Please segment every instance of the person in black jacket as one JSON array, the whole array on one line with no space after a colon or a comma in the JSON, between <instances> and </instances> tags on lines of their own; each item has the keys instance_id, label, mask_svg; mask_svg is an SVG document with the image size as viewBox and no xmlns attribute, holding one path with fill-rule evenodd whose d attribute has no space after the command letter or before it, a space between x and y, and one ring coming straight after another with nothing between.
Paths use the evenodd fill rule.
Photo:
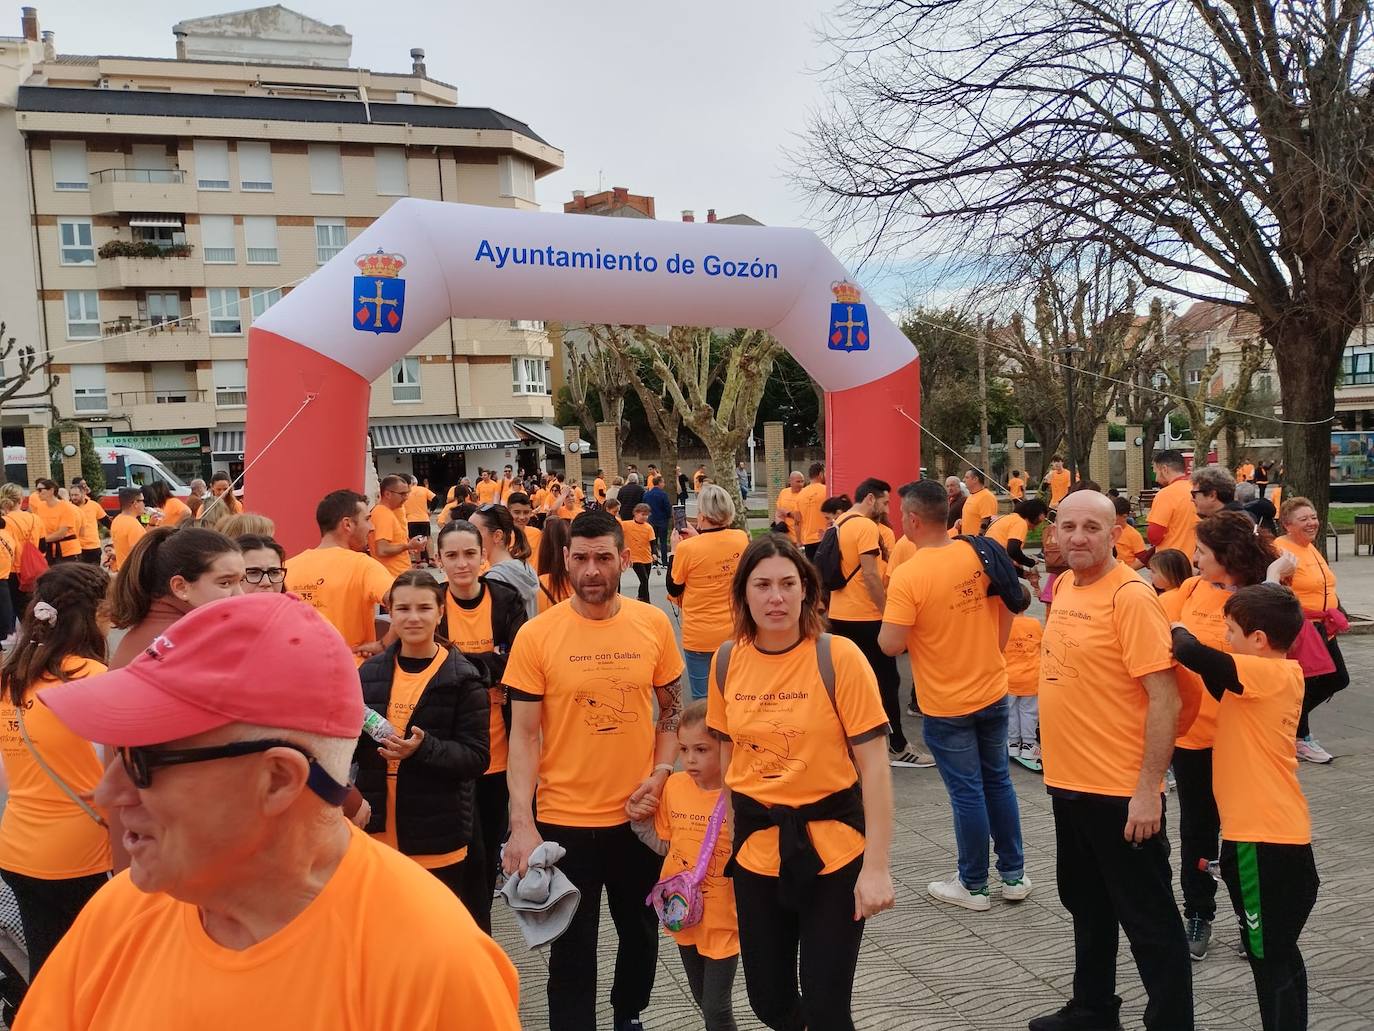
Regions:
<instances>
[{"instance_id":1,"label":"person in black jacket","mask_svg":"<svg viewBox=\"0 0 1374 1031\"><path fill-rule=\"evenodd\" d=\"M477 526L467 521L454 521L441 529L436 550L447 579L443 611L437 632L483 672L490 699L489 710L490 761L475 787L476 823L464 876L471 902L467 906L480 927L489 932L492 894L500 861L500 847L507 834L509 796L506 781L507 744L511 709L502 680L510 650L517 632L528 618L521 592L506 582L477 575L483 560L483 545Z\"/></svg>"},{"instance_id":2,"label":"person in black jacket","mask_svg":"<svg viewBox=\"0 0 1374 1031\"><path fill-rule=\"evenodd\" d=\"M485 677L460 651L435 637L444 608L444 589L428 572L411 569L397 578L391 593L391 620L400 640L368 661L359 669L364 705L385 716L397 733L378 746L371 738L361 734L355 753L358 770L356 785L373 811L366 830L430 870L472 910L476 901L467 896L463 871L473 835L475 783L489 762L489 711Z\"/></svg>"},{"instance_id":3,"label":"person in black jacket","mask_svg":"<svg viewBox=\"0 0 1374 1031\"><path fill-rule=\"evenodd\" d=\"M620 488L617 498L621 503L620 518L624 521L632 521L635 506L644 501L646 492L644 486L640 484L638 474L633 472L628 475L626 484Z\"/></svg>"}]
</instances>

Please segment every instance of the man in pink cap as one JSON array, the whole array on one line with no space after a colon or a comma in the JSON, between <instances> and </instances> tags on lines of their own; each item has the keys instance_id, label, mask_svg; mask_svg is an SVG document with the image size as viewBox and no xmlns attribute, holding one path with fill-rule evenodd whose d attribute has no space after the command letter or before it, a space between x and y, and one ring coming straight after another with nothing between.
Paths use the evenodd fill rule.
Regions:
<instances>
[{"instance_id":1,"label":"man in pink cap","mask_svg":"<svg viewBox=\"0 0 1374 1031\"><path fill-rule=\"evenodd\" d=\"M136 1027L213 1029L323 1027L438 1029L462 1025L490 1029L518 1029L517 978L511 963L444 886L415 863L352 826L339 811L364 713L353 656L337 631L295 596L263 593L231 598L192 610L123 669L42 691L39 699L76 733L117 752L95 792L95 805L118 816L132 864L94 896L36 979L18 1016L17 1031L90 1031Z\"/></svg>"}]
</instances>

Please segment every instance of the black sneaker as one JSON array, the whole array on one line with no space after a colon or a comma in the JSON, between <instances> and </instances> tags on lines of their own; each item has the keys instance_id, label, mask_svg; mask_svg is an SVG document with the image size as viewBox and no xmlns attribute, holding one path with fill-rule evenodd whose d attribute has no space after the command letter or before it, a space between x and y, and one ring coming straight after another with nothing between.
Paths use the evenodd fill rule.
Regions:
<instances>
[{"instance_id":1,"label":"black sneaker","mask_svg":"<svg viewBox=\"0 0 1374 1031\"><path fill-rule=\"evenodd\" d=\"M644 1031L644 1025L638 1015L616 1021L614 1025L615 1031Z\"/></svg>"},{"instance_id":2,"label":"black sneaker","mask_svg":"<svg viewBox=\"0 0 1374 1031\"><path fill-rule=\"evenodd\" d=\"M1203 960L1208 952L1212 930L1212 921L1198 916L1194 916L1186 919L1185 923L1187 940L1191 958L1194 962Z\"/></svg>"},{"instance_id":3,"label":"black sneaker","mask_svg":"<svg viewBox=\"0 0 1374 1031\"><path fill-rule=\"evenodd\" d=\"M1110 1008L1090 1008L1074 1000L1054 1013L1034 1018L1028 1023L1028 1031L1124 1031L1118 1018L1121 1000L1117 998Z\"/></svg>"}]
</instances>

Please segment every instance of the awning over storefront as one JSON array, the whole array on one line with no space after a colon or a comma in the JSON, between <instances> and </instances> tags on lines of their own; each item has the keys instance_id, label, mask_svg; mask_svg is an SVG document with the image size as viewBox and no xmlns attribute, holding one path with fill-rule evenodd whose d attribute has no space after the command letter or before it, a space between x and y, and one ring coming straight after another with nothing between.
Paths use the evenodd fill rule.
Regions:
<instances>
[{"instance_id":1,"label":"awning over storefront","mask_svg":"<svg viewBox=\"0 0 1374 1031\"><path fill-rule=\"evenodd\" d=\"M518 430L546 444L561 453L564 447L564 436L562 428L546 422L516 420L515 425ZM588 442L583 439L580 443L580 451L584 454L591 452L594 447Z\"/></svg>"},{"instance_id":2,"label":"awning over storefront","mask_svg":"<svg viewBox=\"0 0 1374 1031\"><path fill-rule=\"evenodd\" d=\"M370 428L375 453L426 454L519 447L523 443L512 420L451 420L421 423L393 425L375 424Z\"/></svg>"},{"instance_id":3,"label":"awning over storefront","mask_svg":"<svg viewBox=\"0 0 1374 1031\"><path fill-rule=\"evenodd\" d=\"M211 434L212 450L212 457L219 458L243 458L245 430L241 429L214 429Z\"/></svg>"}]
</instances>

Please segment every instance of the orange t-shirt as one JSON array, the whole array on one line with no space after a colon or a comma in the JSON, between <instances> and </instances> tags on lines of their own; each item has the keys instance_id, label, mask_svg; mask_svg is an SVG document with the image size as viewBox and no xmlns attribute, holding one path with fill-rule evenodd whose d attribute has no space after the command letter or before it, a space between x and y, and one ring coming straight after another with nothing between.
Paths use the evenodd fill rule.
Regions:
<instances>
[{"instance_id":1,"label":"orange t-shirt","mask_svg":"<svg viewBox=\"0 0 1374 1031\"><path fill-rule=\"evenodd\" d=\"M1229 652L1225 642L1226 628L1223 610L1231 592L1194 575L1160 599L1169 622L1181 622L1203 645ZM1199 708L1190 728L1177 739L1176 746L1191 749L1212 749L1216 731L1218 702L1205 688L1200 677L1180 664L1175 670L1181 689L1199 695Z\"/></svg>"},{"instance_id":2,"label":"orange t-shirt","mask_svg":"<svg viewBox=\"0 0 1374 1031\"><path fill-rule=\"evenodd\" d=\"M500 490L499 484L495 480L478 480L475 486L475 490L479 505L491 503L497 500Z\"/></svg>"},{"instance_id":3,"label":"orange t-shirt","mask_svg":"<svg viewBox=\"0 0 1374 1031\"><path fill-rule=\"evenodd\" d=\"M1182 551L1192 562L1196 548L1196 526L1198 519L1192 500L1190 478L1183 476L1157 492L1154 498L1148 516L1148 523L1165 528L1164 536L1158 545L1158 550L1175 549Z\"/></svg>"},{"instance_id":4,"label":"orange t-shirt","mask_svg":"<svg viewBox=\"0 0 1374 1031\"><path fill-rule=\"evenodd\" d=\"M120 570L133 548L146 533L146 529L137 518L125 512L115 516L111 524L111 539L114 550L114 570Z\"/></svg>"},{"instance_id":5,"label":"orange t-shirt","mask_svg":"<svg viewBox=\"0 0 1374 1031\"><path fill-rule=\"evenodd\" d=\"M655 540L655 529L646 521L641 523L636 520L622 522L622 527L632 563L651 563L653 559L652 546ZM682 554L680 545L678 555Z\"/></svg>"},{"instance_id":6,"label":"orange t-shirt","mask_svg":"<svg viewBox=\"0 0 1374 1031\"><path fill-rule=\"evenodd\" d=\"M1303 696L1303 669L1295 661L1234 654L1237 677L1243 687L1242 693L1226 692L1220 702L1213 753L1213 789L1221 819L1222 835L1225 840L1282 844L1309 844L1311 839L1310 815L1297 775L1295 740Z\"/></svg>"},{"instance_id":7,"label":"orange t-shirt","mask_svg":"<svg viewBox=\"0 0 1374 1031\"><path fill-rule=\"evenodd\" d=\"M1130 568L1117 562L1100 580L1086 587L1077 586L1073 571L1062 574L1055 582L1055 596L1044 632L1041 661L1040 718L1045 784L1062 789L1126 798L1134 794L1143 760L1148 695L1139 678L1174 666L1168 621L1154 590Z\"/></svg>"},{"instance_id":8,"label":"orange t-shirt","mask_svg":"<svg viewBox=\"0 0 1374 1031\"><path fill-rule=\"evenodd\" d=\"M190 508L176 496L170 496L163 507L164 517L161 525L168 526L175 526L191 516Z\"/></svg>"},{"instance_id":9,"label":"orange t-shirt","mask_svg":"<svg viewBox=\"0 0 1374 1031\"><path fill-rule=\"evenodd\" d=\"M282 929L247 949L224 948L206 934L197 908L164 894L139 892L126 871L102 888L86 906L43 968L26 998L17 1031L126 1031L130 1028L220 1028L231 1026L267 1028L438 1031L460 1023L487 1031L518 1031L518 974L498 945L479 930L462 904L439 879L358 829L349 826L350 841L343 858L318 895Z\"/></svg>"},{"instance_id":10,"label":"orange t-shirt","mask_svg":"<svg viewBox=\"0 0 1374 1031\"><path fill-rule=\"evenodd\" d=\"M1045 477L1049 484L1050 496L1050 507L1056 507L1067 494L1071 483L1069 471L1065 468L1058 471L1051 470Z\"/></svg>"},{"instance_id":11,"label":"orange t-shirt","mask_svg":"<svg viewBox=\"0 0 1374 1031\"><path fill-rule=\"evenodd\" d=\"M907 647L924 714L939 717L961 717L978 711L1004 698L1008 691L1007 671L999 640L999 610L1004 603L987 595L987 577L981 560L970 544L960 541L947 545L921 549L892 576L883 622L908 628Z\"/></svg>"},{"instance_id":12,"label":"orange t-shirt","mask_svg":"<svg viewBox=\"0 0 1374 1031\"><path fill-rule=\"evenodd\" d=\"M969 495L965 501L961 516L961 533L968 535L979 535L982 531L982 521L989 519L996 519L1000 507L997 498L993 492L985 487Z\"/></svg>"},{"instance_id":13,"label":"orange t-shirt","mask_svg":"<svg viewBox=\"0 0 1374 1031\"><path fill-rule=\"evenodd\" d=\"M784 519L788 527L788 533L796 542L801 543L802 523L803 517L802 496L806 490L794 492L789 486L781 491L778 497L776 508L783 513Z\"/></svg>"},{"instance_id":14,"label":"orange t-shirt","mask_svg":"<svg viewBox=\"0 0 1374 1031\"><path fill-rule=\"evenodd\" d=\"M32 512L15 508L5 515L5 519L10 526L12 535L17 543L21 540L25 540L37 547L41 547L42 523Z\"/></svg>"},{"instance_id":15,"label":"orange t-shirt","mask_svg":"<svg viewBox=\"0 0 1374 1031\"><path fill-rule=\"evenodd\" d=\"M880 621L883 617L870 593L861 568L860 555L872 554L876 557L880 581L886 574L886 557L881 547L881 535L878 522L862 515L845 513L836 523L840 548L841 572L846 576L853 575L845 587L831 594L829 612L830 618L847 621Z\"/></svg>"},{"instance_id":16,"label":"orange t-shirt","mask_svg":"<svg viewBox=\"0 0 1374 1031\"><path fill-rule=\"evenodd\" d=\"M530 549L528 561L532 569L537 573L539 572L538 558L542 533L541 529L532 525L528 525L522 528L525 537Z\"/></svg>"},{"instance_id":17,"label":"orange t-shirt","mask_svg":"<svg viewBox=\"0 0 1374 1031\"><path fill-rule=\"evenodd\" d=\"M610 827L626 823L625 800L652 772L656 736L654 714L655 688L672 684L682 676L684 665L668 616L658 607L621 597L619 611L607 620L591 620L579 614L571 604L553 606L523 626L514 642L504 679L518 703L521 695L542 702L537 807L540 820L557 825L580 827Z\"/></svg>"},{"instance_id":18,"label":"orange t-shirt","mask_svg":"<svg viewBox=\"0 0 1374 1031\"><path fill-rule=\"evenodd\" d=\"M287 561L286 590L300 596L338 630L348 646L353 648L377 639L375 619L376 606L383 603L395 579L382 565L368 555L342 548L331 547L309 549ZM364 660L357 656L358 666Z\"/></svg>"},{"instance_id":19,"label":"orange t-shirt","mask_svg":"<svg viewBox=\"0 0 1374 1031\"><path fill-rule=\"evenodd\" d=\"M410 719L426 687L447 660L447 651L440 646L429 666L419 673L409 673L396 662L386 715L387 720L403 739L409 734ZM385 828L372 836L394 849L398 848L396 827L397 775L399 761L388 759L386 777L387 809ZM460 862L467 856L467 846L442 855L410 855L411 859L425 869L439 869Z\"/></svg>"},{"instance_id":20,"label":"orange t-shirt","mask_svg":"<svg viewBox=\"0 0 1374 1031\"><path fill-rule=\"evenodd\" d=\"M707 477L705 473L701 471L697 471L694 475L693 479L695 491L699 493Z\"/></svg>"},{"instance_id":21,"label":"orange t-shirt","mask_svg":"<svg viewBox=\"0 0 1374 1031\"><path fill-rule=\"evenodd\" d=\"M82 550L98 550L101 546L99 527L100 521L103 516L103 511L99 503L93 500L89 500L79 505L75 505L79 521L78 532L78 544Z\"/></svg>"},{"instance_id":22,"label":"orange t-shirt","mask_svg":"<svg viewBox=\"0 0 1374 1031\"><path fill-rule=\"evenodd\" d=\"M1148 546L1142 536L1136 528L1127 523L1121 526L1121 532L1115 546L1115 555L1119 560L1129 563L1148 550Z\"/></svg>"},{"instance_id":23,"label":"orange t-shirt","mask_svg":"<svg viewBox=\"0 0 1374 1031\"><path fill-rule=\"evenodd\" d=\"M685 587L680 597L682 616L682 648L689 651L712 651L733 634L733 617L730 595L731 584L740 558L751 540L745 531L727 528L707 531L681 541L673 556L672 581Z\"/></svg>"},{"instance_id":24,"label":"orange t-shirt","mask_svg":"<svg viewBox=\"0 0 1374 1031\"><path fill-rule=\"evenodd\" d=\"M698 787L689 774L679 771L667 777L654 818L655 831L668 845L661 872L661 880L694 869L700 854L709 820L721 794L721 789L707 790ZM727 812L700 888L703 898L702 920L697 924L677 932L669 932L680 946L694 946L701 955L713 959L725 959L739 954L738 926L732 880L723 873L732 851Z\"/></svg>"},{"instance_id":25,"label":"orange t-shirt","mask_svg":"<svg viewBox=\"0 0 1374 1031\"><path fill-rule=\"evenodd\" d=\"M606 499L607 484L604 478L598 477L594 480L593 489L593 494L596 501L603 503Z\"/></svg>"},{"instance_id":26,"label":"orange t-shirt","mask_svg":"<svg viewBox=\"0 0 1374 1031\"><path fill-rule=\"evenodd\" d=\"M67 539L63 539L58 546L62 557L76 557L80 552L81 548L77 535L81 517L75 505L59 498L52 506L41 501L32 507L42 526L42 535L46 536L57 532L64 526L67 530Z\"/></svg>"},{"instance_id":27,"label":"orange t-shirt","mask_svg":"<svg viewBox=\"0 0 1374 1031\"><path fill-rule=\"evenodd\" d=\"M815 544L819 542L827 526L821 507L827 498L827 486L823 483L813 482L804 487L797 499L800 509L800 544Z\"/></svg>"},{"instance_id":28,"label":"orange t-shirt","mask_svg":"<svg viewBox=\"0 0 1374 1031\"><path fill-rule=\"evenodd\" d=\"M1292 575L1289 584L1305 612L1319 612L1337 606L1336 577L1319 549L1310 544L1303 544L1286 535L1276 539L1275 544L1280 548L1293 554L1298 560L1298 567Z\"/></svg>"},{"instance_id":29,"label":"orange t-shirt","mask_svg":"<svg viewBox=\"0 0 1374 1031\"><path fill-rule=\"evenodd\" d=\"M403 505L403 508L407 522L427 523L430 518L428 506L435 496L434 492L423 486L417 484L412 486Z\"/></svg>"},{"instance_id":30,"label":"orange t-shirt","mask_svg":"<svg viewBox=\"0 0 1374 1031\"><path fill-rule=\"evenodd\" d=\"M412 560L408 550L389 556L381 556L376 544L383 541L395 545L405 545L409 539L405 512L401 509L393 510L382 504L378 504L371 510L372 531L369 537L369 551L373 558L387 570L393 578L412 568Z\"/></svg>"},{"instance_id":31,"label":"orange t-shirt","mask_svg":"<svg viewBox=\"0 0 1374 1031\"><path fill-rule=\"evenodd\" d=\"M1250 463L1245 463L1237 468L1236 473L1236 483L1248 481L1254 473L1254 466Z\"/></svg>"},{"instance_id":32,"label":"orange t-shirt","mask_svg":"<svg viewBox=\"0 0 1374 1031\"><path fill-rule=\"evenodd\" d=\"M497 481L497 499L502 505L506 504L510 494L514 492L517 488L517 482L514 477L508 478L503 477L501 480Z\"/></svg>"},{"instance_id":33,"label":"orange t-shirt","mask_svg":"<svg viewBox=\"0 0 1374 1031\"><path fill-rule=\"evenodd\" d=\"M0 580L7 580L14 570L19 550L11 530L8 526L0 529Z\"/></svg>"},{"instance_id":34,"label":"orange t-shirt","mask_svg":"<svg viewBox=\"0 0 1374 1031\"><path fill-rule=\"evenodd\" d=\"M1030 529L1027 520L1013 512L995 519L986 531L985 536L1000 543L1005 549L1012 539L1022 542L1023 546Z\"/></svg>"},{"instance_id":35,"label":"orange t-shirt","mask_svg":"<svg viewBox=\"0 0 1374 1031\"><path fill-rule=\"evenodd\" d=\"M835 635L830 639L835 677L835 700L832 704L819 673L815 641L807 639L782 654L761 653L751 644L739 642L732 651L724 692L718 687L714 656L708 686L708 726L726 735L734 743L732 758L724 779L729 787L765 805L802 806L852 786L859 777L845 743L856 744L887 734L888 726L872 669L855 643ZM827 874L836 871L862 854L866 840L860 832L839 821L812 821L806 827ZM778 828L759 829L738 847L738 861L747 870L770 877L779 874Z\"/></svg>"},{"instance_id":36,"label":"orange t-shirt","mask_svg":"<svg viewBox=\"0 0 1374 1031\"><path fill-rule=\"evenodd\" d=\"M1029 616L1019 615L1014 617L1006 647L1004 651L1009 694L1020 698L1038 695L1040 672L1040 661L1043 633L1043 628L1038 620Z\"/></svg>"},{"instance_id":37,"label":"orange t-shirt","mask_svg":"<svg viewBox=\"0 0 1374 1031\"><path fill-rule=\"evenodd\" d=\"M108 833L71 799L38 764L20 734L14 701L0 702L0 755L9 784L9 795L0 824L0 868L47 881L96 875L111 870L112 864ZM70 731L45 704L36 703L36 692L62 682L45 676L24 693L24 723L34 747L48 765L71 789L84 794L94 791L105 769L93 745ZM101 662L69 656L61 665L71 681L97 675L107 670Z\"/></svg>"},{"instance_id":38,"label":"orange t-shirt","mask_svg":"<svg viewBox=\"0 0 1374 1031\"><path fill-rule=\"evenodd\" d=\"M465 603L446 592L446 605L448 641L465 654L483 654L495 651L490 591L483 584L480 597ZM505 692L498 684L490 688L489 740L490 760L486 773L505 772L508 760L508 741L502 708Z\"/></svg>"},{"instance_id":39,"label":"orange t-shirt","mask_svg":"<svg viewBox=\"0 0 1374 1031\"><path fill-rule=\"evenodd\" d=\"M1008 481L1008 489L1010 497L1015 501L1022 500L1025 494L1025 480L1018 477L1011 477Z\"/></svg>"},{"instance_id":40,"label":"orange t-shirt","mask_svg":"<svg viewBox=\"0 0 1374 1031\"><path fill-rule=\"evenodd\" d=\"M907 536L903 535L897 538L892 548L887 567L887 576L889 583L891 577L897 568L910 559L918 551L916 546Z\"/></svg>"}]
</instances>

